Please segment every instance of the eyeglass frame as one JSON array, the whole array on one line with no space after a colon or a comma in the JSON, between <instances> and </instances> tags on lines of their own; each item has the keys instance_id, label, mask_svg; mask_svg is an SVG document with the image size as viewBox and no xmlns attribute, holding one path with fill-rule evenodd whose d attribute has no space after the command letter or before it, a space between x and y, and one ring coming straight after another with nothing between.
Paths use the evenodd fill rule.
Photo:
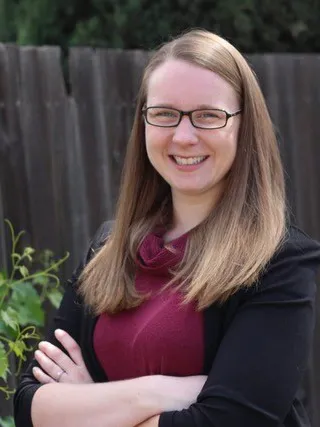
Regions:
<instances>
[{"instance_id":1,"label":"eyeglass frame","mask_svg":"<svg viewBox=\"0 0 320 427\"><path fill-rule=\"evenodd\" d=\"M169 128L177 127L181 123L183 116L188 116L192 126L198 129L209 130L220 129L226 127L228 120L232 117L239 115L242 111L241 109L233 113L230 113L223 109L213 108L204 108L187 111L180 110L175 108L162 106L151 106L149 107L143 107L141 111L143 116L148 124L152 126L158 127ZM220 111L226 113L226 120L224 126L214 127L204 127L196 126L193 122L192 117L192 113L197 111ZM179 112L180 117L176 125L156 125L148 121L147 116L147 111L154 108L162 108Z\"/></svg>"}]
</instances>

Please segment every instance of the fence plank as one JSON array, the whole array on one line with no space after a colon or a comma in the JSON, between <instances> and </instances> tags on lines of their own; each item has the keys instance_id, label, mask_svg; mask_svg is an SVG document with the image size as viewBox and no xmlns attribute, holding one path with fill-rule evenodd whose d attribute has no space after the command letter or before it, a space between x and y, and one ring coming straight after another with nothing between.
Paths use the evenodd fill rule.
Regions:
<instances>
[{"instance_id":1,"label":"fence plank","mask_svg":"<svg viewBox=\"0 0 320 427\"><path fill-rule=\"evenodd\" d=\"M25 159L21 134L20 111L21 100L20 85L20 77L19 48L15 46L6 46L0 43L0 131L1 135L0 140L0 178L2 185L3 196L5 203L3 207L4 212L4 216L11 220L16 229L30 229L29 205L29 201L26 182L26 176Z\"/></svg>"},{"instance_id":2,"label":"fence plank","mask_svg":"<svg viewBox=\"0 0 320 427\"><path fill-rule=\"evenodd\" d=\"M104 128L101 129L101 117L97 111L97 103L95 99L95 95L98 91L95 87L95 72L94 67L95 55L92 49L85 49L75 48L70 51L70 79L73 95L77 108L81 147L83 159L83 171L85 175L86 187L86 200L89 207L88 214L89 235L92 235L103 219L108 217L109 212L107 196L108 190L109 177L106 178L104 174L106 170L103 163L105 156L103 155L104 151L100 144L106 143L103 140L99 145L99 137L104 137Z\"/></svg>"},{"instance_id":3,"label":"fence plank","mask_svg":"<svg viewBox=\"0 0 320 427\"><path fill-rule=\"evenodd\" d=\"M130 56L127 52L123 52L119 50L99 50L100 57L104 78L102 81L102 92L105 103L105 118L107 130L107 141L109 150L110 162L110 172L113 178L112 195L112 204L115 205L120 183L121 171L124 158L126 145L129 135L133 117L133 109L135 96L132 89L131 78L133 69Z\"/></svg>"},{"instance_id":4,"label":"fence plank","mask_svg":"<svg viewBox=\"0 0 320 427\"><path fill-rule=\"evenodd\" d=\"M66 139L67 143L66 152L68 166L67 170L69 186L69 204L70 210L69 214L71 219L71 239L69 243L71 247L70 260L70 264L73 268L82 259L84 248L88 243L90 238L89 225L89 212L90 206L87 201L86 194L86 184L84 162L81 144L81 138L79 120L78 107L74 99L71 96L68 101L69 105L67 112L67 130Z\"/></svg>"},{"instance_id":5,"label":"fence plank","mask_svg":"<svg viewBox=\"0 0 320 427\"><path fill-rule=\"evenodd\" d=\"M68 177L68 162L67 149L68 145L67 134L67 126L69 103L65 88L64 78L61 67L60 49L55 47L43 47L38 49L38 63L40 75L43 76L41 83L43 116L45 121L45 129L44 127L46 145L45 149L48 153L50 161L50 169L47 169L47 191L51 192L52 205L54 221L51 225L51 233L55 232L56 238L56 251L59 256L66 250L71 250L72 231L70 212L69 182Z\"/></svg>"},{"instance_id":6,"label":"fence plank","mask_svg":"<svg viewBox=\"0 0 320 427\"><path fill-rule=\"evenodd\" d=\"M50 151L50 147L47 141L47 133L46 129L47 123L45 99L43 97L43 82L47 76L42 75L39 60L39 52L37 48L23 47L20 51L21 77L21 119L23 138L23 143L26 161L28 195L30 203L31 230L35 247L43 249L50 243L51 249L56 253L59 248L55 212L53 193L52 174L52 165Z\"/></svg>"}]
</instances>

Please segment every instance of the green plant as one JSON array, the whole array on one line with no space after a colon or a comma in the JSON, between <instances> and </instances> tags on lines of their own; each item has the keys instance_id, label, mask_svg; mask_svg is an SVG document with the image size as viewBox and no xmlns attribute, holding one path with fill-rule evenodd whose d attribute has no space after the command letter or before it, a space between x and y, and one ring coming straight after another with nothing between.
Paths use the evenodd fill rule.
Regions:
<instances>
[{"instance_id":1,"label":"green plant","mask_svg":"<svg viewBox=\"0 0 320 427\"><path fill-rule=\"evenodd\" d=\"M10 417L0 418L0 426L3 427L15 427L15 425L13 417L9 416Z\"/></svg>"},{"instance_id":2,"label":"green plant","mask_svg":"<svg viewBox=\"0 0 320 427\"><path fill-rule=\"evenodd\" d=\"M8 386L8 375L19 376L22 364L26 359L26 353L33 351L36 343L41 337L37 329L43 327L45 318L43 305L48 300L55 308L59 306L62 296L59 278L56 274L60 266L69 257L68 253L61 259L54 261L52 252L47 250L42 252L37 256L34 249L28 246L18 250L19 243L24 231L19 232L17 236L10 221L5 220L9 228L12 243L11 254L11 268L7 271L0 271L0 377L5 386L0 386L0 392L4 392L7 399L15 392ZM6 427L11 425L12 418L0 419L0 425ZM10 361L13 357L14 361L14 370L10 369Z\"/></svg>"},{"instance_id":3,"label":"green plant","mask_svg":"<svg viewBox=\"0 0 320 427\"><path fill-rule=\"evenodd\" d=\"M151 1L145 0L92 0L86 1L70 0L66 1L60 0L0 0L0 41L13 42L20 44L59 45L66 51L70 45L85 45L126 49L152 49L170 37L190 28L202 27L220 34L229 40L245 53L270 52L320 52L320 28L319 24L320 2L316 0L279 0L275 2L255 0L217 0L213 1L199 0L178 0L170 2L166 0Z\"/></svg>"}]
</instances>

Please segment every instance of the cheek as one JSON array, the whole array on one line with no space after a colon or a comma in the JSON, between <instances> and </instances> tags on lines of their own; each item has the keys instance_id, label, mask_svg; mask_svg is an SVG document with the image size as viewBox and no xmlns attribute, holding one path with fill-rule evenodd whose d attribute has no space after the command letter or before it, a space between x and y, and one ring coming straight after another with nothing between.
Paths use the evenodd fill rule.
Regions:
<instances>
[{"instance_id":1,"label":"cheek","mask_svg":"<svg viewBox=\"0 0 320 427\"><path fill-rule=\"evenodd\" d=\"M147 127L145 131L145 139L146 149L148 157L152 164L152 159L154 148L154 140L152 137L152 131L150 136L150 132Z\"/></svg>"},{"instance_id":2,"label":"cheek","mask_svg":"<svg viewBox=\"0 0 320 427\"><path fill-rule=\"evenodd\" d=\"M229 141L230 147L230 152L232 156L233 161L236 155L238 146L238 129L232 133L230 137L230 143Z\"/></svg>"},{"instance_id":3,"label":"cheek","mask_svg":"<svg viewBox=\"0 0 320 427\"><path fill-rule=\"evenodd\" d=\"M214 145L212 146L214 153L214 157L217 165L221 173L225 173L227 169L230 169L233 163L236 156L238 143L237 140L237 132L224 132L220 137L216 139Z\"/></svg>"},{"instance_id":4,"label":"cheek","mask_svg":"<svg viewBox=\"0 0 320 427\"><path fill-rule=\"evenodd\" d=\"M146 150L149 158L153 158L155 156L162 153L165 148L167 144L165 136L161 130L159 132L159 129L155 127L146 127L145 132Z\"/></svg>"},{"instance_id":5,"label":"cheek","mask_svg":"<svg viewBox=\"0 0 320 427\"><path fill-rule=\"evenodd\" d=\"M230 156L230 158L234 158L236 154L237 150L238 143L236 137L230 137L226 144L226 154Z\"/></svg>"},{"instance_id":6,"label":"cheek","mask_svg":"<svg viewBox=\"0 0 320 427\"><path fill-rule=\"evenodd\" d=\"M237 129L233 129L228 132L225 132L220 141L220 146L222 153L226 156L232 158L236 155L237 148L238 142L238 133Z\"/></svg>"},{"instance_id":7,"label":"cheek","mask_svg":"<svg viewBox=\"0 0 320 427\"><path fill-rule=\"evenodd\" d=\"M153 130L147 127L145 131L145 138L146 150L148 158L150 162L157 171L158 169L157 164L160 150L159 147L159 139L156 134Z\"/></svg>"}]
</instances>

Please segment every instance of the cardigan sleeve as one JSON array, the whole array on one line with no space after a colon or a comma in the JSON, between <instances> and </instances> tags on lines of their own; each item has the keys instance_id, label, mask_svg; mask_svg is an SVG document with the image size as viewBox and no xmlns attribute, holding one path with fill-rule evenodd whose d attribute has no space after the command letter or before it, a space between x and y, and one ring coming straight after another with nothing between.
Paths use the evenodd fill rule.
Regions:
<instances>
[{"instance_id":1,"label":"cardigan sleeve","mask_svg":"<svg viewBox=\"0 0 320 427\"><path fill-rule=\"evenodd\" d=\"M295 228L291 228L289 238L280 251L274 256L265 272L256 286L244 292L233 319L226 332L220 345L207 380L195 403L185 410L165 412L160 415L159 427L280 427L290 409L306 369L312 342L315 319L315 271L320 261L320 245Z\"/></svg>"},{"instance_id":2,"label":"cardigan sleeve","mask_svg":"<svg viewBox=\"0 0 320 427\"><path fill-rule=\"evenodd\" d=\"M108 222L104 222L98 230L90 244L89 249L83 259L73 273L71 279L67 280L65 291L61 304L46 335L45 339L61 349L65 351L60 342L54 337L54 331L59 328L67 332L80 344L81 327L80 326L83 308L80 298L76 291L77 280L86 264L91 258L95 250L101 246L102 242L108 233ZM36 380L32 372L32 368L39 365L37 361L33 359L25 371L21 376L20 381L14 396L14 415L16 427L32 427L31 412L31 405L34 394L43 385Z\"/></svg>"}]
</instances>

